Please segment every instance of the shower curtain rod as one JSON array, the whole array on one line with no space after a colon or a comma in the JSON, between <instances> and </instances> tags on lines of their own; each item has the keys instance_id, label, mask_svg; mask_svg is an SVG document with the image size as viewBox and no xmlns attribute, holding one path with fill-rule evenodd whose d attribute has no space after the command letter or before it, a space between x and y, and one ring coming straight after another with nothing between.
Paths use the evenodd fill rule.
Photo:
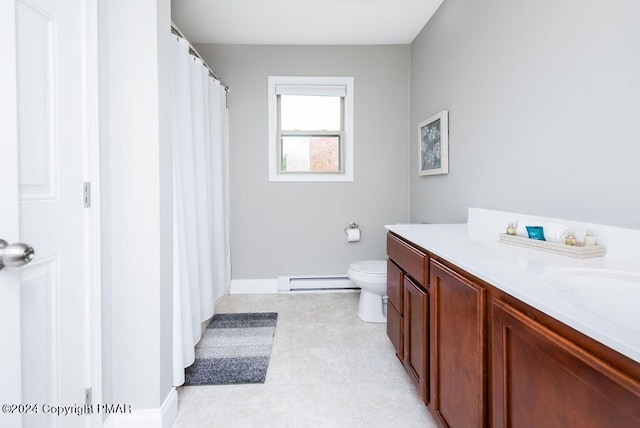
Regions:
<instances>
[{"instance_id":1,"label":"shower curtain rod","mask_svg":"<svg viewBox=\"0 0 640 428\"><path fill-rule=\"evenodd\" d=\"M225 91L229 92L230 88L213 70L206 62L195 48L179 29L173 21L171 23L171 32L176 35L186 40L189 45L189 53L194 56L198 58L203 62L204 66L208 69L210 77L212 77L220 83L224 87Z\"/></svg>"}]
</instances>

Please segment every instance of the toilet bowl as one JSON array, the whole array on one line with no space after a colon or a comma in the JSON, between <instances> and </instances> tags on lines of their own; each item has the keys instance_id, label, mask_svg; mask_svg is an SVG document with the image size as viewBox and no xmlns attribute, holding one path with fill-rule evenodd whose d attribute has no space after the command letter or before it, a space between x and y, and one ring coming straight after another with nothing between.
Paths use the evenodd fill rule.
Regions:
<instances>
[{"instance_id":1,"label":"toilet bowl","mask_svg":"<svg viewBox=\"0 0 640 428\"><path fill-rule=\"evenodd\" d=\"M347 274L351 281L361 288L361 292L358 309L358 316L362 321L369 322L386 322L386 294L387 290L386 261L382 260L367 260L350 263Z\"/></svg>"}]
</instances>

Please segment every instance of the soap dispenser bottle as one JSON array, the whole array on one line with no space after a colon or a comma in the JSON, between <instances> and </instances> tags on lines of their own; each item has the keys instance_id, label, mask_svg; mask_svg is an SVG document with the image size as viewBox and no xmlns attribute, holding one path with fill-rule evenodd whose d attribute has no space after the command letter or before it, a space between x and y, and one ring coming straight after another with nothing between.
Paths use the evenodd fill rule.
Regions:
<instances>
[{"instance_id":1,"label":"soap dispenser bottle","mask_svg":"<svg viewBox=\"0 0 640 428\"><path fill-rule=\"evenodd\" d=\"M584 238L584 246L594 246L596 243L595 237L593 232L591 229L587 229L586 234Z\"/></svg>"}]
</instances>

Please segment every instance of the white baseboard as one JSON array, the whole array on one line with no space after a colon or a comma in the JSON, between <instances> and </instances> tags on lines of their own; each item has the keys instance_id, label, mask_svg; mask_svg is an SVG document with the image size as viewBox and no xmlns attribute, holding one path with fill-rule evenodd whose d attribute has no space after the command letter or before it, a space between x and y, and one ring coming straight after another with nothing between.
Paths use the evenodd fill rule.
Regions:
<instances>
[{"instance_id":1,"label":"white baseboard","mask_svg":"<svg viewBox=\"0 0 640 428\"><path fill-rule=\"evenodd\" d=\"M176 418L178 411L178 398L176 389L172 388L160 408L144 409L134 410L129 414L125 414L117 413L110 416L104 421L103 428L170 428Z\"/></svg>"},{"instance_id":2,"label":"white baseboard","mask_svg":"<svg viewBox=\"0 0 640 428\"><path fill-rule=\"evenodd\" d=\"M235 279L230 282L229 294L263 294L278 293L278 286L277 279Z\"/></svg>"}]
</instances>

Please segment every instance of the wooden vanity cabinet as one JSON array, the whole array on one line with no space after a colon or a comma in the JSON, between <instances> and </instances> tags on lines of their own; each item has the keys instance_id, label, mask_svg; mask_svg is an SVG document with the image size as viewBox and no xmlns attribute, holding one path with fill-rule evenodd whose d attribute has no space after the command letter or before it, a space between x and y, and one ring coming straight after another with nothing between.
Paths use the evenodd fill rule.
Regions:
<instances>
[{"instance_id":1,"label":"wooden vanity cabinet","mask_svg":"<svg viewBox=\"0 0 640 428\"><path fill-rule=\"evenodd\" d=\"M582 347L506 303L493 298L491 304L492 328L492 414L494 427L543 427L547 428L586 427L640 427L640 382Z\"/></svg>"},{"instance_id":2,"label":"wooden vanity cabinet","mask_svg":"<svg viewBox=\"0 0 640 428\"><path fill-rule=\"evenodd\" d=\"M397 353L439 426L458 428L483 427L545 428L590 427L640 428L640 364L624 356L485 282L470 275L448 261L426 252L390 233L387 240L388 256L388 333Z\"/></svg>"},{"instance_id":3,"label":"wooden vanity cabinet","mask_svg":"<svg viewBox=\"0 0 640 428\"><path fill-rule=\"evenodd\" d=\"M432 259L430 263L430 399L430 409L441 425L453 427L484 427L486 423L486 313L486 289L457 273L438 261Z\"/></svg>"}]
</instances>

